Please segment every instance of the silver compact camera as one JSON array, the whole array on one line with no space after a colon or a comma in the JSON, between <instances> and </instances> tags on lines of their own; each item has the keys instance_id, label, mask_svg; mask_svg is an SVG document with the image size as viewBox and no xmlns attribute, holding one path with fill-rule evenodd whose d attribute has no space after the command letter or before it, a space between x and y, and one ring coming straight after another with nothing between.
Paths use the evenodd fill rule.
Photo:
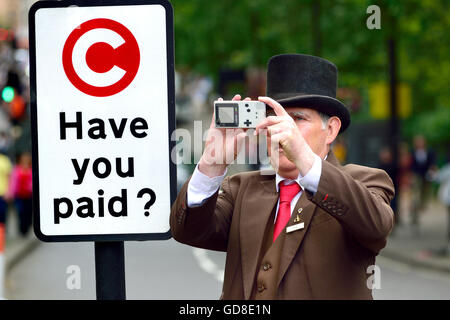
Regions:
<instances>
[{"instance_id":1,"label":"silver compact camera","mask_svg":"<svg viewBox=\"0 0 450 320\"><path fill-rule=\"evenodd\" d=\"M215 128L254 128L266 118L266 104L259 101L214 101L215 115Z\"/></svg>"}]
</instances>

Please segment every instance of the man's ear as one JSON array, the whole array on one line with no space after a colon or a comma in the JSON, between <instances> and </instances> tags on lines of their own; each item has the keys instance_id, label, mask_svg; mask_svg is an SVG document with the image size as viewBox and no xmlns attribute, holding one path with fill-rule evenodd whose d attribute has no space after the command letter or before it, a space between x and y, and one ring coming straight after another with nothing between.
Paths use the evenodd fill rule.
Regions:
<instances>
[{"instance_id":1,"label":"man's ear","mask_svg":"<svg viewBox=\"0 0 450 320\"><path fill-rule=\"evenodd\" d=\"M341 121L338 117L334 116L333 116L328 120L327 131L326 144L328 145L332 143L336 138L338 134L341 127Z\"/></svg>"}]
</instances>

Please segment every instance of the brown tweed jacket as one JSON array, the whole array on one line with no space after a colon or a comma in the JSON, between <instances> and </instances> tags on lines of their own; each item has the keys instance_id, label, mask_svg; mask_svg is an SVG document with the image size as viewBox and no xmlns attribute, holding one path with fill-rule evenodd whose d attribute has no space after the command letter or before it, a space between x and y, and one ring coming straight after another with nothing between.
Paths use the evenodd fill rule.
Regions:
<instances>
[{"instance_id":1,"label":"brown tweed jacket","mask_svg":"<svg viewBox=\"0 0 450 320\"><path fill-rule=\"evenodd\" d=\"M394 218L390 203L394 195L393 183L387 174L381 170L352 164L341 166L331 151L326 160L322 160L322 171L318 189L315 194L305 190L296 205L287 226L302 222L305 227L289 233L283 233L276 242L267 244L268 232L272 232L273 216L278 197L275 185L275 175L263 175L258 171L241 173L225 178L220 191L205 201L201 206L190 208L186 207L186 193L189 180L185 183L172 207L170 220L172 235L177 241L197 247L227 252L222 299L372 299L372 292L366 281L371 274L367 268L375 263L375 257L386 244L387 238L393 226Z\"/></svg>"}]
</instances>

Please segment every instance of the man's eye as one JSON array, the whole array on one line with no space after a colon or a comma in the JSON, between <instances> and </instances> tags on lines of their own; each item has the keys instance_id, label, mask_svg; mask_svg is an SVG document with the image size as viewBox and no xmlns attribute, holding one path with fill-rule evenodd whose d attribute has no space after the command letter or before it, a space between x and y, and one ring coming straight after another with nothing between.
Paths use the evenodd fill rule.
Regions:
<instances>
[{"instance_id":1,"label":"man's eye","mask_svg":"<svg viewBox=\"0 0 450 320\"><path fill-rule=\"evenodd\" d=\"M298 120L302 120L305 118L302 116L293 116L293 118L296 122Z\"/></svg>"}]
</instances>

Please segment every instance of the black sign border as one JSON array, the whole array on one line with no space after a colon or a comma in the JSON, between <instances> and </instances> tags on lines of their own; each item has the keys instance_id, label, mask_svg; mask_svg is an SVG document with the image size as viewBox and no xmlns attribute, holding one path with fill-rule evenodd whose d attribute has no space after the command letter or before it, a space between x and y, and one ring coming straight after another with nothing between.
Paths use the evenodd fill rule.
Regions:
<instances>
[{"instance_id":1,"label":"black sign border","mask_svg":"<svg viewBox=\"0 0 450 320\"><path fill-rule=\"evenodd\" d=\"M57 8L73 6L85 7L100 6L150 5L160 5L164 7L166 14L166 38L167 60L168 109L169 159L171 159L171 152L175 145L175 141L171 141L171 135L175 129L175 99L174 76L174 41L173 18L173 8L170 2L166 0L64 0L60 1L39 1L33 4L29 11L28 19L29 23L30 78L30 97L31 119L32 147L33 197L33 220L34 232L39 239L46 242L110 241L135 241L158 240L166 240L171 238L171 233L170 229L164 233L109 234L64 235L47 235L43 234L40 228L39 180L38 143L37 111L36 90L36 60L35 15L38 10L44 8ZM170 175L170 201L172 206L177 194L176 185L176 166L174 162L170 161L169 169Z\"/></svg>"}]
</instances>

